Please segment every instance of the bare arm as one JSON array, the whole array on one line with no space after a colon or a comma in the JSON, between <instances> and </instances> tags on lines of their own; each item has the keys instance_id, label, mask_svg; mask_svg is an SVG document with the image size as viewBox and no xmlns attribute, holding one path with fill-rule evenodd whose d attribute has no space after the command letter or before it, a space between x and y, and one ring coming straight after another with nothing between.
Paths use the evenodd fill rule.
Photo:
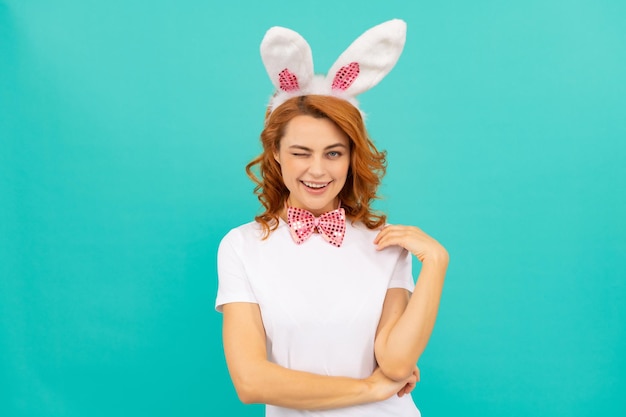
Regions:
<instances>
[{"instance_id":1,"label":"bare arm","mask_svg":"<svg viewBox=\"0 0 626 417\"><path fill-rule=\"evenodd\" d=\"M411 374L415 365L425 348L432 332L438 311L448 260L448 253L439 243L416 227L398 226L388 226L383 229L374 242L380 250L392 245L400 245L414 254L423 264L413 293L410 297L406 290L397 288L388 290L384 303L375 343L375 354L381 370L389 377L395 380L400 380Z\"/></svg>"},{"instance_id":2,"label":"bare arm","mask_svg":"<svg viewBox=\"0 0 626 417\"><path fill-rule=\"evenodd\" d=\"M366 379L326 376L288 369L267 361L266 337L258 305L251 303L231 303L223 306L223 342L228 368L236 390L243 403L261 403L297 409L331 409L384 400L401 391L408 384L415 383L415 376L411 374L407 378L397 381L389 379L379 369Z\"/></svg>"}]
</instances>

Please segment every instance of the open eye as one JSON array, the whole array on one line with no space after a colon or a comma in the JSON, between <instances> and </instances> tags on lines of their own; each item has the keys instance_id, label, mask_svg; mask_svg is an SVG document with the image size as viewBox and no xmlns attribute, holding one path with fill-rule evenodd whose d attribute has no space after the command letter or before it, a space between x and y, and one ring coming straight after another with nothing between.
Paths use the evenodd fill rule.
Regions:
<instances>
[{"instance_id":1,"label":"open eye","mask_svg":"<svg viewBox=\"0 0 626 417\"><path fill-rule=\"evenodd\" d=\"M341 152L337 151L331 151L327 153L327 154L329 158L334 159L340 157L342 155Z\"/></svg>"}]
</instances>

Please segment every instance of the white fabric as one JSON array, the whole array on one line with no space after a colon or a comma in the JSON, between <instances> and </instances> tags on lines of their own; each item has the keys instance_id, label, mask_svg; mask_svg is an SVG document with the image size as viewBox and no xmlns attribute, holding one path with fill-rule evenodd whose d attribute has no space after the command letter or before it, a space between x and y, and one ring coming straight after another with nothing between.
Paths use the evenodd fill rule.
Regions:
<instances>
[{"instance_id":1,"label":"white fabric","mask_svg":"<svg viewBox=\"0 0 626 417\"><path fill-rule=\"evenodd\" d=\"M266 240L261 240L261 228L256 222L248 223L230 231L221 242L218 253L219 286L215 308L220 311L224 304L235 302L258 303L267 337L268 359L287 368L325 375L364 378L371 374L375 366L374 338L387 288L414 289L410 254L399 246L376 251L373 241L378 232L370 230L361 224L352 225L348 220L344 242L340 248L334 247L316 233L299 246L291 238L287 224L282 221L279 226ZM387 416L416 417L421 416L410 395L401 398L394 396L386 401L326 411L301 411L267 405L266 412L267 417L317 416L332 417L383 417Z\"/></svg>"},{"instance_id":2,"label":"white fabric","mask_svg":"<svg viewBox=\"0 0 626 417\"><path fill-rule=\"evenodd\" d=\"M356 39L340 56L331 67L326 76L321 75L315 76L311 48L305 39L298 33L290 29L276 26L269 29L261 42L260 51L265 68L276 90L268 106L272 111L291 97L314 94L335 96L348 101L358 108L356 96L370 89L380 82L394 67L402 52L406 39L406 23L399 19L393 19L372 27ZM332 89L332 83L340 68L354 62L359 64L360 72L352 84L344 91ZM279 74L285 69L296 77L299 87L297 91L285 91L280 88Z\"/></svg>"}]
</instances>

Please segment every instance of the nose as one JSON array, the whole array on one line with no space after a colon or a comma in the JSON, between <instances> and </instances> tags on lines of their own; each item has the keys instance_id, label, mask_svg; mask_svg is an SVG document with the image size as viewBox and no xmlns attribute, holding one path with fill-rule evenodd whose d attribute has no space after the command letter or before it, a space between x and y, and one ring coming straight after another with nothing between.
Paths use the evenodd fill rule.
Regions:
<instances>
[{"instance_id":1,"label":"nose","mask_svg":"<svg viewBox=\"0 0 626 417\"><path fill-rule=\"evenodd\" d=\"M324 175L325 171L324 162L323 158L318 156L313 156L315 157L311 158L311 163L309 167L309 174L310 174L315 177L321 177Z\"/></svg>"}]
</instances>

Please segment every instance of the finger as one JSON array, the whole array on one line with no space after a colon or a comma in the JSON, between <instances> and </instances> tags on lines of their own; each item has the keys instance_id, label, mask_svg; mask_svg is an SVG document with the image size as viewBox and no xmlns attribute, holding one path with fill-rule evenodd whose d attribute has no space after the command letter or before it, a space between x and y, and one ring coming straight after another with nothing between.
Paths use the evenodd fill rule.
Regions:
<instances>
[{"instance_id":1,"label":"finger","mask_svg":"<svg viewBox=\"0 0 626 417\"><path fill-rule=\"evenodd\" d=\"M412 226L389 226L380 231L377 237L378 241L383 240L384 238L396 236L401 238L404 237L426 237L427 235L420 229L416 227Z\"/></svg>"},{"instance_id":2,"label":"finger","mask_svg":"<svg viewBox=\"0 0 626 417\"><path fill-rule=\"evenodd\" d=\"M378 240L377 245L377 249L381 250L387 247L396 245L408 249L408 246L413 245L420 241L420 237L413 236L405 232L393 232L383 236Z\"/></svg>"},{"instance_id":3,"label":"finger","mask_svg":"<svg viewBox=\"0 0 626 417\"><path fill-rule=\"evenodd\" d=\"M412 374L406 380L405 378L405 383L402 387L397 393L398 397L401 397L406 394L411 392L415 386L417 379L415 373L415 369Z\"/></svg>"},{"instance_id":4,"label":"finger","mask_svg":"<svg viewBox=\"0 0 626 417\"><path fill-rule=\"evenodd\" d=\"M403 387L402 394L403 395L409 394L412 392L416 385L415 383L408 383Z\"/></svg>"},{"instance_id":5,"label":"finger","mask_svg":"<svg viewBox=\"0 0 626 417\"><path fill-rule=\"evenodd\" d=\"M380 231L375 238L374 241L375 245L379 240L386 235L391 231L397 228L397 226L395 225L385 225Z\"/></svg>"},{"instance_id":6,"label":"finger","mask_svg":"<svg viewBox=\"0 0 626 417\"><path fill-rule=\"evenodd\" d=\"M387 240L394 239L400 239L407 236L409 233L404 227L396 226L388 226L380 232L375 239L375 243L380 243Z\"/></svg>"},{"instance_id":7,"label":"finger","mask_svg":"<svg viewBox=\"0 0 626 417\"><path fill-rule=\"evenodd\" d=\"M402 239L396 238L383 238L377 243L376 248L377 250L381 250L392 246L399 246L404 247L405 243Z\"/></svg>"}]
</instances>

